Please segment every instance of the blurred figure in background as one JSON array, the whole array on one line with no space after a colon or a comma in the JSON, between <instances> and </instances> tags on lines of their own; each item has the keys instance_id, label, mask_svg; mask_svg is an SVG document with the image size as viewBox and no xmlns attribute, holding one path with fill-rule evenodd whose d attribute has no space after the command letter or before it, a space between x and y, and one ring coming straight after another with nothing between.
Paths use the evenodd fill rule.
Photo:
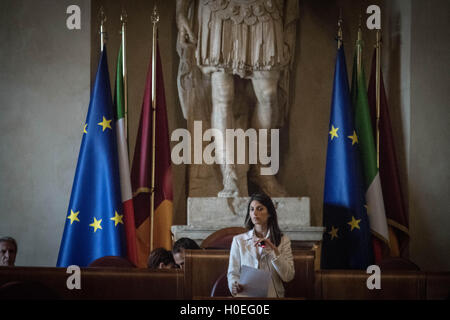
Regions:
<instances>
[{"instance_id":1,"label":"blurred figure in background","mask_svg":"<svg viewBox=\"0 0 450 320\"><path fill-rule=\"evenodd\" d=\"M151 253L148 259L148 268L153 269L170 269L175 268L177 267L171 251L169 251L163 248L155 248Z\"/></svg>"},{"instance_id":2,"label":"blurred figure in background","mask_svg":"<svg viewBox=\"0 0 450 320\"><path fill-rule=\"evenodd\" d=\"M15 264L15 260L17 252L17 243L14 238L10 237L4 237L0 238L0 266L14 266Z\"/></svg>"},{"instance_id":3,"label":"blurred figure in background","mask_svg":"<svg viewBox=\"0 0 450 320\"><path fill-rule=\"evenodd\" d=\"M175 261L178 266L183 269L184 268L185 254L185 250L188 249L201 249L197 243L193 240L189 238L181 238L175 242L173 246L172 251L174 258Z\"/></svg>"}]
</instances>

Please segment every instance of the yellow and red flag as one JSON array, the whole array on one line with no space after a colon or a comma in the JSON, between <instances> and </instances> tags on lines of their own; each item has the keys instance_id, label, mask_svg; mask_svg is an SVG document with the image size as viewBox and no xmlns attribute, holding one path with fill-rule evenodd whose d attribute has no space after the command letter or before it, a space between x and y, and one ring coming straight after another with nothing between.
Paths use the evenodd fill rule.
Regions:
<instances>
[{"instance_id":1,"label":"yellow and red flag","mask_svg":"<svg viewBox=\"0 0 450 320\"><path fill-rule=\"evenodd\" d=\"M163 78L159 49L157 45L156 60L156 94L155 163L154 218L153 233L151 231L151 221L150 212L152 185L152 126L152 67L151 60L149 65L141 113L138 133L133 160L131 176L134 204L138 259L138 267L145 267L150 251L150 242L151 232L153 236L153 248L162 247L171 250L171 230L173 211L173 194L169 136Z\"/></svg>"}]
</instances>

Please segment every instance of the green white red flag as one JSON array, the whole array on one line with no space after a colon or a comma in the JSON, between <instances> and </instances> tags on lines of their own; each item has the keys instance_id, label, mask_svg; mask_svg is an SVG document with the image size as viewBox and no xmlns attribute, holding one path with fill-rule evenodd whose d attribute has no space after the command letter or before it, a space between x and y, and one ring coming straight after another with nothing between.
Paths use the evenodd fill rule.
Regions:
<instances>
[{"instance_id":1,"label":"green white red flag","mask_svg":"<svg viewBox=\"0 0 450 320\"><path fill-rule=\"evenodd\" d=\"M362 40L357 40L355 51L352 81L352 90L351 88L352 103L355 115L355 122L357 141L359 143L366 191L366 201L367 211L369 218L371 232L375 237L373 242L375 258L375 263L382 259L381 253L383 244L389 245L389 235L386 217L382 190L379 172L377 165L377 155L375 142L372 129L364 70L362 63Z\"/></svg>"},{"instance_id":2,"label":"green white red flag","mask_svg":"<svg viewBox=\"0 0 450 320\"><path fill-rule=\"evenodd\" d=\"M136 265L138 264L137 255L135 228L134 210L130 174L127 138L127 125L125 122L125 102L126 96L124 90L123 65L123 58L122 46L121 46L118 54L115 86L114 104L115 106L117 142L118 146L119 168L120 176L121 196L124 210L124 221L127 246L127 255L129 260Z\"/></svg>"}]
</instances>

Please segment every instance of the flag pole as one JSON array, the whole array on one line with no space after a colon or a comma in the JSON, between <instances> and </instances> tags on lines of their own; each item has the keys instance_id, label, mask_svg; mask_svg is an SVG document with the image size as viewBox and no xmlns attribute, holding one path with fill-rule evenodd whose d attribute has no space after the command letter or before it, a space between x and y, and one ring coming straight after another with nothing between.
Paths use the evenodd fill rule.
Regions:
<instances>
[{"instance_id":1,"label":"flag pole","mask_svg":"<svg viewBox=\"0 0 450 320\"><path fill-rule=\"evenodd\" d=\"M379 129L380 115L380 103L381 81L381 31L379 28L376 32L376 132L377 138L376 136L377 146L377 168L381 167L380 166L380 133Z\"/></svg>"},{"instance_id":2,"label":"flag pole","mask_svg":"<svg viewBox=\"0 0 450 320\"><path fill-rule=\"evenodd\" d=\"M102 51L107 39L104 23L105 23L107 19L102 5L100 8L99 14L100 22L100 48L102 53Z\"/></svg>"},{"instance_id":3,"label":"flag pole","mask_svg":"<svg viewBox=\"0 0 450 320\"><path fill-rule=\"evenodd\" d=\"M342 17L342 8L339 9L338 25L337 42L337 48L340 49L342 45L343 41L342 23L343 22Z\"/></svg>"},{"instance_id":4,"label":"flag pole","mask_svg":"<svg viewBox=\"0 0 450 320\"><path fill-rule=\"evenodd\" d=\"M155 4L151 18L153 26L152 51L152 89L151 87L152 96L151 94L152 100L152 172L151 189L150 220L151 218L150 251L154 250L153 249L154 223L154 206L155 184L155 166L156 138L156 78L157 38L157 24L159 21L159 16L157 10L156 4Z\"/></svg>"},{"instance_id":5,"label":"flag pole","mask_svg":"<svg viewBox=\"0 0 450 320\"><path fill-rule=\"evenodd\" d=\"M123 8L120 18L122 27L121 31L122 37L122 71L123 77L124 99L124 111L125 139L126 141L128 154L129 154L128 131L128 92L127 75L126 52L126 35L127 13Z\"/></svg>"}]
</instances>

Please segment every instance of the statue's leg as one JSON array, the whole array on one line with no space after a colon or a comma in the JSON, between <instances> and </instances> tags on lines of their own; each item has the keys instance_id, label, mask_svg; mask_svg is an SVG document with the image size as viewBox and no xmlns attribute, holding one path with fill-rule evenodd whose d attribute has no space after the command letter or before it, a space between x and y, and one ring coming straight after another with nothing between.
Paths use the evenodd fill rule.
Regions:
<instances>
[{"instance_id":1,"label":"statue's leg","mask_svg":"<svg viewBox=\"0 0 450 320\"><path fill-rule=\"evenodd\" d=\"M212 96L212 104L211 127L220 130L224 141L221 148L218 144L215 149L216 157L220 160L224 189L218 193L218 197L234 197L239 195L239 191L237 183L237 176L234 164L227 164L227 158L225 138L226 129L233 129L233 113L232 108L234 97L234 86L233 75L227 74L223 72L215 72L211 74Z\"/></svg>"},{"instance_id":2,"label":"statue's leg","mask_svg":"<svg viewBox=\"0 0 450 320\"><path fill-rule=\"evenodd\" d=\"M278 117L278 99L277 92L278 88L279 72L273 71L264 71L260 72L255 72L252 82L257 101L256 109L254 110L252 120L252 127L256 129L267 129L268 133L267 138L267 149L269 154L271 150L271 130ZM285 190L278 182L274 175L261 175L261 168L263 165L258 162L258 164L252 166L250 173L250 179L255 183L268 195L272 197L283 197L287 196L287 192ZM275 141L275 143L279 143L279 141Z\"/></svg>"}]
</instances>

